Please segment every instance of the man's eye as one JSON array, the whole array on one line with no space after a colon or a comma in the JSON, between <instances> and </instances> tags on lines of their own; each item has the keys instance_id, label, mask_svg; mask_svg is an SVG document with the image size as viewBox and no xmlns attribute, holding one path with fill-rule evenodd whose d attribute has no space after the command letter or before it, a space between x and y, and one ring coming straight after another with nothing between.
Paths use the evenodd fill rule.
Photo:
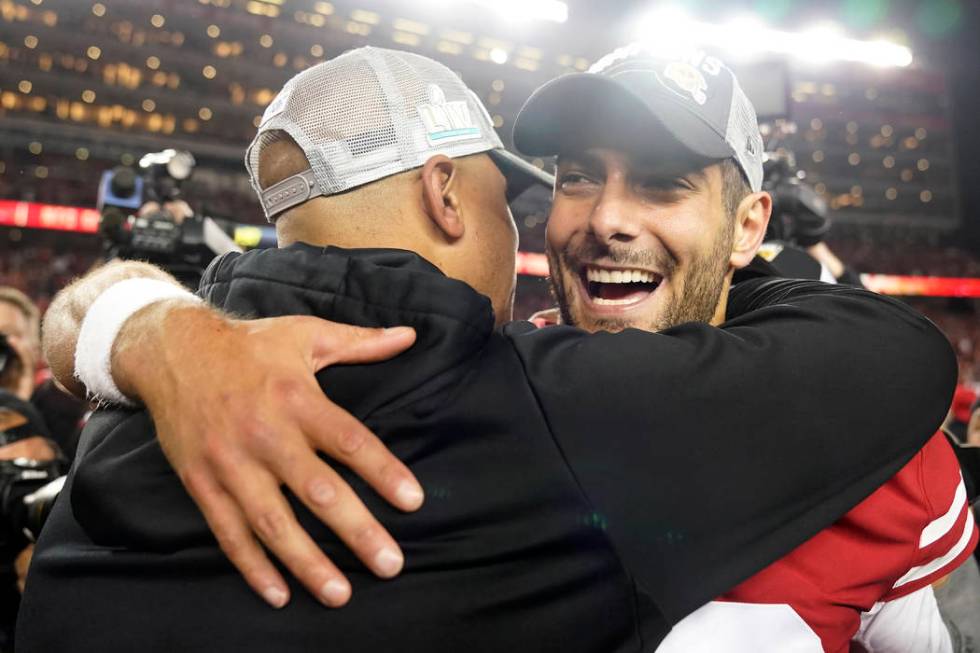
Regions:
<instances>
[{"instance_id":1,"label":"man's eye","mask_svg":"<svg viewBox=\"0 0 980 653\"><path fill-rule=\"evenodd\" d=\"M640 184L641 192L661 194L665 194L684 193L693 190L693 186L684 178L664 179L666 178L658 178L656 179L649 179L644 181Z\"/></svg>"},{"instance_id":2,"label":"man's eye","mask_svg":"<svg viewBox=\"0 0 980 653\"><path fill-rule=\"evenodd\" d=\"M595 183L592 179L580 173L573 172L569 172L561 175L558 182L559 189L563 192L573 192L577 190L581 190L587 188Z\"/></svg>"},{"instance_id":3,"label":"man's eye","mask_svg":"<svg viewBox=\"0 0 980 653\"><path fill-rule=\"evenodd\" d=\"M675 178L671 179L663 178L646 179L642 184L643 187L655 190L671 190L692 189L690 184L685 178Z\"/></svg>"}]
</instances>

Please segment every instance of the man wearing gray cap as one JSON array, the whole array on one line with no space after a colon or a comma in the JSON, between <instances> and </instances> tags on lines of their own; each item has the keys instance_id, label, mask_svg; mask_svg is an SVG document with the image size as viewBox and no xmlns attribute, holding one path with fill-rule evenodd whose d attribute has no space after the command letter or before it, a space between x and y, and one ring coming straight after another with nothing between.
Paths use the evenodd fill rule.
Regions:
<instances>
[{"instance_id":1,"label":"man wearing gray cap","mask_svg":"<svg viewBox=\"0 0 980 653\"><path fill-rule=\"evenodd\" d=\"M333 650L650 650L677 621L829 525L905 464L942 420L956 378L949 345L931 324L896 302L860 290L756 276L727 288L734 270L749 266L764 231L770 199L751 191L727 214L722 170L709 153L683 151L637 176L598 153L559 173L555 197L587 198L600 170L605 188L634 192L674 230L628 254L618 250L640 235L610 214L583 233L570 222L549 247L576 299L567 314L587 326L621 331L591 335L569 326L540 330L510 320L516 234L504 201L504 178L488 153L500 147L477 100L447 69L417 55L363 48L299 74L270 106L248 155L249 172L280 238L280 249L221 258L206 273L200 295L222 310L252 316L313 315L389 331L358 340L355 355L342 358L319 338L287 336L287 331L312 332L311 320L234 322L144 278L119 281L119 266L78 286L54 327L47 334L78 354L51 363L68 384L73 365L87 388L103 396L141 397L151 411L106 410L89 422L75 469L37 547L18 635L18 650L46 650L67 644L99 650L303 650L328 644ZM414 507L404 470L322 397L321 390L370 427L425 486L427 504L413 516L393 511L355 478L357 472L399 507ZM247 533L249 528L307 586L279 613L250 597L210 535L209 526L254 589L281 607L287 590ZM354 503L348 482L394 535L405 554L402 577L388 585L368 574L344 545L381 576L395 573L402 560ZM403 355L374 365L330 367L308 386L309 372L339 360L378 361L412 342L396 325L412 326L418 340ZM349 591L322 557L325 551L352 581L358 598L340 611L318 608L345 602ZM667 326L657 312L688 322L655 334L624 327L642 313L644 328ZM646 135L625 122L620 147ZM236 405L249 419L240 432L227 418ZM331 468L313 455L316 446L347 467ZM154 436L153 420L177 474L172 472ZM704 236L730 229L727 248ZM287 377L279 357L300 362ZM324 437L329 425L340 424L341 438ZM592 216L616 196L601 194ZM183 479L207 521L183 491Z\"/></svg>"},{"instance_id":2,"label":"man wearing gray cap","mask_svg":"<svg viewBox=\"0 0 980 653\"><path fill-rule=\"evenodd\" d=\"M534 156L558 155L556 189L547 232L550 270L563 322L592 330L634 327L658 331L687 321L722 322L728 280L726 258L738 236L732 216L738 212L739 203L761 189L763 148L753 108L729 68L704 52L662 53L635 44L615 51L598 61L587 74L566 75L539 88L525 104L515 126L515 143L521 151ZM888 483L832 527L679 623L660 649L666 652L799 650L847 651L856 638L870 651L940 653L953 650L930 586L962 565L976 546L978 533L965 502L966 492L957 458L943 434L937 431L927 445ZM669 160L689 161L692 154L710 161L699 171L683 175L679 186L657 185ZM683 202L688 193L703 194L711 189L711 174L721 178L722 201ZM634 279L651 271L661 279L651 293Z\"/></svg>"}]
</instances>

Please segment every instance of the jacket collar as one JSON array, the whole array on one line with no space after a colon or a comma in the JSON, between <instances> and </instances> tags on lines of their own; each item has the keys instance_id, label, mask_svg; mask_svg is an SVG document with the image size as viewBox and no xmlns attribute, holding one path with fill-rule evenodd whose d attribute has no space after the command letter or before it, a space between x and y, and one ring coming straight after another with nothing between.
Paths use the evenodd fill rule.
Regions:
<instances>
[{"instance_id":1,"label":"jacket collar","mask_svg":"<svg viewBox=\"0 0 980 653\"><path fill-rule=\"evenodd\" d=\"M418 335L413 348L388 362L366 365L332 367L316 375L329 396L361 419L380 410L388 411L413 404L415 410L424 412L436 406L438 397L456 386L469 367L461 364L481 351L493 329L494 318L489 299L462 282L446 277L436 267L413 252L389 249L348 250L334 247L322 248L300 243L279 249L257 250L242 254L228 254L214 261L205 273L198 293L211 304L235 315L258 318L288 315L310 315L333 321L371 327L412 326Z\"/></svg>"}]
</instances>

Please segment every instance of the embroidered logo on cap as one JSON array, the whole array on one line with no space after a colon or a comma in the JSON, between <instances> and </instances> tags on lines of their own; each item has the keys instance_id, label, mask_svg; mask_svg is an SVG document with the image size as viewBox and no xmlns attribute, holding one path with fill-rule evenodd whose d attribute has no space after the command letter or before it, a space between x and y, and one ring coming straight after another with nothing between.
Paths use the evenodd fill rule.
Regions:
<instances>
[{"instance_id":1,"label":"embroidered logo on cap","mask_svg":"<svg viewBox=\"0 0 980 653\"><path fill-rule=\"evenodd\" d=\"M662 78L658 77L662 84L676 93L678 89L691 97L694 101L703 106L707 100L706 92L708 87L703 74L696 68L687 62L675 61L667 64L664 68ZM663 80L671 81L673 85L668 84Z\"/></svg>"},{"instance_id":2,"label":"embroidered logo on cap","mask_svg":"<svg viewBox=\"0 0 980 653\"><path fill-rule=\"evenodd\" d=\"M447 101L443 90L435 84L430 84L427 88L429 103L420 104L416 107L426 131L426 139L430 146L436 146L448 143L481 138L481 131L471 115L469 106L466 101Z\"/></svg>"}]
</instances>

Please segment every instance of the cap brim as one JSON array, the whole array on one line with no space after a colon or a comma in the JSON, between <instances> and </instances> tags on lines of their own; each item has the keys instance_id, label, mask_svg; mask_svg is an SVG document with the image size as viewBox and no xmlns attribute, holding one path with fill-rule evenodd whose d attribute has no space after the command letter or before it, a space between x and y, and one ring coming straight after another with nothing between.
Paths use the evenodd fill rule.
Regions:
<instances>
[{"instance_id":1,"label":"cap brim","mask_svg":"<svg viewBox=\"0 0 980 653\"><path fill-rule=\"evenodd\" d=\"M684 107L680 98L675 98L648 73L626 73L613 78L591 73L576 73L560 77L544 85L532 94L519 113L514 128L514 143L519 152L529 156L552 156L576 147L610 143L622 144L633 149L681 148L697 156L712 159L726 158L734 155L733 150L712 127Z\"/></svg>"},{"instance_id":2,"label":"cap brim","mask_svg":"<svg viewBox=\"0 0 980 653\"><path fill-rule=\"evenodd\" d=\"M507 203L511 202L532 186L537 185L546 187L550 190L554 184L554 176L547 172L533 165L516 155L504 149L494 149L487 152L504 175L507 181Z\"/></svg>"}]
</instances>

